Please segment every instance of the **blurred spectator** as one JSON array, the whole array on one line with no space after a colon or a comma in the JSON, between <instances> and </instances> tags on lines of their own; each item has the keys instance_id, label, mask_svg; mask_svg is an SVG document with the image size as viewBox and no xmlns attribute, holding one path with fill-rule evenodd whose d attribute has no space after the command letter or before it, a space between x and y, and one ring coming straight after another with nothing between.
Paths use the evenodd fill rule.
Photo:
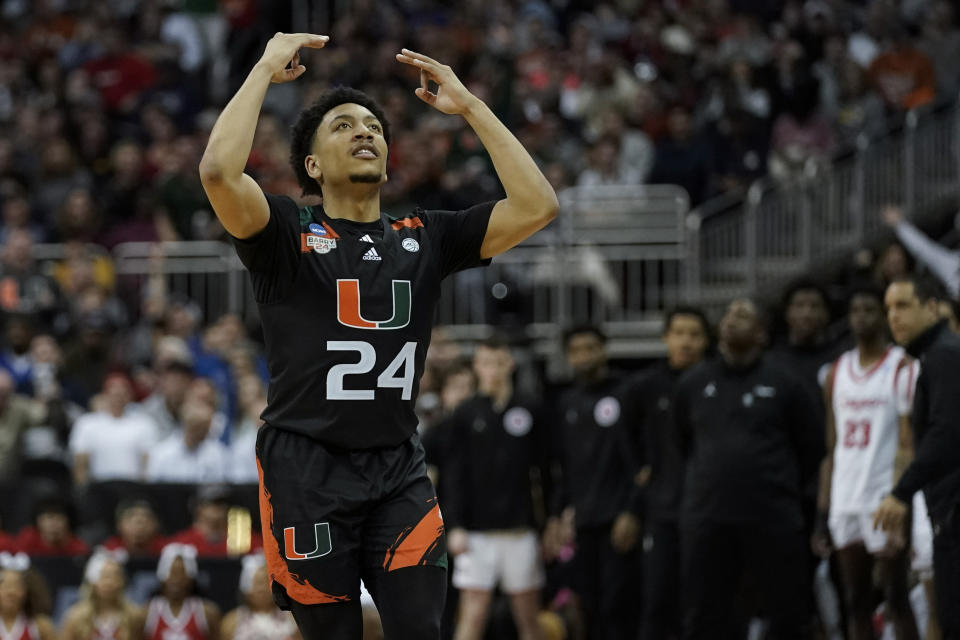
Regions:
<instances>
[{"instance_id":1,"label":"blurred spectator","mask_svg":"<svg viewBox=\"0 0 960 640\"><path fill-rule=\"evenodd\" d=\"M887 244L881 251L876 261L874 279L878 285L885 288L891 283L914 272L914 259L902 243L898 241L894 241Z\"/></svg>"},{"instance_id":2,"label":"blurred spectator","mask_svg":"<svg viewBox=\"0 0 960 640\"><path fill-rule=\"evenodd\" d=\"M167 541L164 537L159 534L159 522L152 506L148 501L140 499L121 501L116 510L116 535L107 539L103 544L103 548L109 551L123 550L131 557L146 556L159 556Z\"/></svg>"},{"instance_id":3,"label":"blurred spectator","mask_svg":"<svg viewBox=\"0 0 960 640\"><path fill-rule=\"evenodd\" d=\"M187 392L193 379L193 358L185 344L181 339L170 336L161 339L157 346L155 367L156 385L154 392L141 403L138 408L153 419L158 428L158 435L162 438L166 438L181 428L181 412Z\"/></svg>"},{"instance_id":4,"label":"blurred spectator","mask_svg":"<svg viewBox=\"0 0 960 640\"><path fill-rule=\"evenodd\" d=\"M156 71L153 65L138 54L134 48L130 47L119 25L110 25L98 35L102 53L83 65L84 70L89 76L92 84L100 93L105 107L110 111L132 113L139 104L138 99L144 90L152 86L156 80Z\"/></svg>"},{"instance_id":5,"label":"blurred spectator","mask_svg":"<svg viewBox=\"0 0 960 640\"><path fill-rule=\"evenodd\" d=\"M69 385L75 392L79 403L85 406L89 405L93 396L100 392L106 381L107 376L117 359L113 351L112 335L116 329L108 315L101 309L92 309L81 314L77 322L76 337L65 345L62 371L65 384Z\"/></svg>"},{"instance_id":6,"label":"blurred spectator","mask_svg":"<svg viewBox=\"0 0 960 640\"><path fill-rule=\"evenodd\" d=\"M452 415L450 456L444 518L448 531L448 550L456 559L452 582L461 592L456 638L466 640L482 638L490 611L494 590L499 587L509 597L519 637L531 640L541 637L538 620L540 595L545 579L537 532L537 510L546 507L535 500L536 493L548 494L550 476L543 410L538 402L515 392L512 380L515 362L508 345L500 339L492 338L476 347L473 365L478 381L478 393L461 404Z\"/></svg>"},{"instance_id":7,"label":"blurred spectator","mask_svg":"<svg viewBox=\"0 0 960 640\"><path fill-rule=\"evenodd\" d=\"M784 296L784 318L786 326L786 338L772 348L771 356L787 365L799 379L809 386L810 393L817 401L822 396L819 392L830 364L847 348L846 344L831 338L828 332L831 319L830 299L822 286L809 279L802 279L792 284Z\"/></svg>"},{"instance_id":8,"label":"blurred spectator","mask_svg":"<svg viewBox=\"0 0 960 640\"><path fill-rule=\"evenodd\" d=\"M215 604L196 595L197 561L197 549L187 544L170 543L163 548L157 567L157 577L161 584L160 593L149 602L142 637L146 640L163 640L174 637L196 640L214 640L219 638L221 613Z\"/></svg>"},{"instance_id":9,"label":"blurred spectator","mask_svg":"<svg viewBox=\"0 0 960 640\"><path fill-rule=\"evenodd\" d=\"M669 111L667 135L657 143L654 163L649 182L658 183L676 184L686 189L690 197L692 206L699 204L707 196L706 189L712 163L712 152L708 143L695 131L689 110L682 106L675 106Z\"/></svg>"},{"instance_id":10,"label":"blurred spectator","mask_svg":"<svg viewBox=\"0 0 960 640\"><path fill-rule=\"evenodd\" d=\"M13 378L17 392L26 395L33 395L33 364L29 352L35 329L35 319L28 315L14 314L7 314L5 329L5 347L0 354L0 367L6 370Z\"/></svg>"},{"instance_id":11,"label":"blurred spectator","mask_svg":"<svg viewBox=\"0 0 960 640\"><path fill-rule=\"evenodd\" d=\"M88 554L90 550L87 544L75 536L73 532L75 513L73 507L66 499L59 497L46 497L38 500L34 508L33 524L20 531L15 540L15 547L31 556L82 556Z\"/></svg>"},{"instance_id":12,"label":"blurred spectator","mask_svg":"<svg viewBox=\"0 0 960 640\"><path fill-rule=\"evenodd\" d=\"M90 482L113 480L125 480L138 481L146 478L145 469L158 439L157 428L150 417L132 408L133 391L130 379L123 374L114 373L105 379L102 395L102 409L85 414L77 419L71 434L69 446L74 458L73 469L75 484L82 486Z\"/></svg>"},{"instance_id":13,"label":"blurred spectator","mask_svg":"<svg viewBox=\"0 0 960 640\"><path fill-rule=\"evenodd\" d=\"M884 116L885 108L883 100L878 93L870 87L864 70L851 60L845 60L838 69L839 74L836 111L834 115L834 125L839 144L849 148L855 144L859 135L864 134L871 140L879 138L887 129Z\"/></svg>"},{"instance_id":14,"label":"blurred spectator","mask_svg":"<svg viewBox=\"0 0 960 640\"><path fill-rule=\"evenodd\" d=\"M926 10L920 38L917 45L919 50L930 58L934 66L938 99L945 101L955 99L960 88L960 74L954 62L960 58L960 31L956 23L956 6L947 0L934 0L926 3Z\"/></svg>"},{"instance_id":15,"label":"blurred spectator","mask_svg":"<svg viewBox=\"0 0 960 640\"><path fill-rule=\"evenodd\" d=\"M904 218L902 208L891 206L884 209L882 216L884 223L896 232L897 237L910 252L914 259L933 273L945 287L952 300L960 300L960 251L951 250L933 241L915 226ZM894 281L893 276L890 281Z\"/></svg>"},{"instance_id":16,"label":"blurred spectator","mask_svg":"<svg viewBox=\"0 0 960 640\"><path fill-rule=\"evenodd\" d=\"M130 602L125 595L126 578L124 568L120 561L112 553L100 551L91 556L85 568L80 601L67 610L62 623L61 640L101 640L108 637L117 640L134 640L141 637L140 631L144 623L144 614L141 608Z\"/></svg>"},{"instance_id":17,"label":"blurred spectator","mask_svg":"<svg viewBox=\"0 0 960 640\"><path fill-rule=\"evenodd\" d=\"M27 430L42 423L46 413L44 407L30 398L15 392L12 378L6 370L0 369L0 484L10 484L16 479L21 467L23 437Z\"/></svg>"},{"instance_id":18,"label":"blurred spectator","mask_svg":"<svg viewBox=\"0 0 960 640\"><path fill-rule=\"evenodd\" d=\"M228 535L230 523L228 518L231 506L227 493L221 486L210 485L199 490L194 505L194 519L191 527L176 534L170 540L194 547L200 556L224 557L232 553L233 549L228 546ZM241 552L245 553L262 548L262 538L259 534L248 529L245 535L249 535L249 545Z\"/></svg>"},{"instance_id":19,"label":"blurred spectator","mask_svg":"<svg viewBox=\"0 0 960 640\"><path fill-rule=\"evenodd\" d=\"M785 109L777 118L774 124L771 143L771 173L778 178L789 178L810 171L811 162L813 167L826 164L835 145L831 126L817 108L818 84L814 78L806 76L795 80L797 84L792 97Z\"/></svg>"},{"instance_id":20,"label":"blurred spectator","mask_svg":"<svg viewBox=\"0 0 960 640\"><path fill-rule=\"evenodd\" d=\"M267 405L266 389L259 377L249 372L239 380L239 400L241 415L236 428L231 435L229 471L229 480L234 483L243 484L256 484L258 480L255 447L258 432L264 422L259 418Z\"/></svg>"},{"instance_id":21,"label":"blurred spectator","mask_svg":"<svg viewBox=\"0 0 960 640\"><path fill-rule=\"evenodd\" d=\"M936 74L930 57L914 46L903 27L897 27L893 31L885 52L875 58L868 69L871 80L890 108L896 111L904 111L924 106L932 102L936 96Z\"/></svg>"},{"instance_id":22,"label":"blurred spectator","mask_svg":"<svg viewBox=\"0 0 960 640\"><path fill-rule=\"evenodd\" d=\"M53 279L38 270L33 259L33 241L30 234L22 229L10 230L2 252L2 269L0 269L0 309L8 313L36 314L40 322L50 326L61 305L60 291Z\"/></svg>"},{"instance_id":23,"label":"blurred spectator","mask_svg":"<svg viewBox=\"0 0 960 640\"><path fill-rule=\"evenodd\" d=\"M57 640L57 631L50 617L50 598L41 576L30 570L30 561L26 554L20 553L13 555L6 552L0 552L0 621L3 625L4 635L12 640Z\"/></svg>"},{"instance_id":24,"label":"blurred spectator","mask_svg":"<svg viewBox=\"0 0 960 640\"><path fill-rule=\"evenodd\" d=\"M32 219L29 201L24 194L17 193L3 199L2 204L2 226L0 226L0 244L6 245L12 231L17 230L27 231L33 242L43 242L45 234L44 229Z\"/></svg>"},{"instance_id":25,"label":"blurred spectator","mask_svg":"<svg viewBox=\"0 0 960 640\"><path fill-rule=\"evenodd\" d=\"M181 410L182 429L173 433L154 447L150 454L146 470L146 477L152 482L183 483L213 483L222 482L227 479L229 452L225 446L217 440L209 438L211 424L214 416L213 408L204 401L186 399Z\"/></svg>"},{"instance_id":26,"label":"blurred spectator","mask_svg":"<svg viewBox=\"0 0 960 640\"><path fill-rule=\"evenodd\" d=\"M221 631L221 640L297 640L298 633L294 619L290 613L279 610L274 602L271 589L271 582L263 553L247 555L242 560L242 567L239 584L239 590L242 599L239 606L224 616Z\"/></svg>"},{"instance_id":27,"label":"blurred spectator","mask_svg":"<svg viewBox=\"0 0 960 640\"><path fill-rule=\"evenodd\" d=\"M687 468L680 522L683 564L684 638L744 637L748 620L758 608L768 620L771 638L807 638L809 614L810 573L807 569L802 496L817 470L823 453L821 416L817 405L786 367L762 356L766 336L758 307L748 299L731 302L719 326L719 357L696 368L679 383L674 406L676 426ZM749 585L745 592L730 585Z\"/></svg>"},{"instance_id":28,"label":"blurred spectator","mask_svg":"<svg viewBox=\"0 0 960 640\"><path fill-rule=\"evenodd\" d=\"M591 148L589 152L589 165L580 175L577 181L577 186L588 187L611 185L636 185L642 183L643 175L640 168L623 162L621 152L621 143L619 137L609 136L600 139Z\"/></svg>"}]
</instances>

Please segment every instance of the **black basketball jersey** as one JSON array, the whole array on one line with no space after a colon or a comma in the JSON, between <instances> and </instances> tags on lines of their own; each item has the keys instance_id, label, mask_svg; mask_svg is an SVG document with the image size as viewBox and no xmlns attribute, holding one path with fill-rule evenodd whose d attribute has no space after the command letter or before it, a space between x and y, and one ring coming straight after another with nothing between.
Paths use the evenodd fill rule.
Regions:
<instances>
[{"instance_id":1,"label":"black basketball jersey","mask_svg":"<svg viewBox=\"0 0 960 640\"><path fill-rule=\"evenodd\" d=\"M271 215L266 227L252 239L233 239L239 256L250 274L263 325L270 381L267 407L261 417L270 426L301 433L331 446L354 449L399 445L413 434L418 422L414 409L442 279L450 273L490 262L481 260L479 255L494 202L484 203L460 212L417 210L399 219L382 214L379 222L361 223L328 217L320 206L299 209L291 198L267 195Z\"/></svg>"}]
</instances>

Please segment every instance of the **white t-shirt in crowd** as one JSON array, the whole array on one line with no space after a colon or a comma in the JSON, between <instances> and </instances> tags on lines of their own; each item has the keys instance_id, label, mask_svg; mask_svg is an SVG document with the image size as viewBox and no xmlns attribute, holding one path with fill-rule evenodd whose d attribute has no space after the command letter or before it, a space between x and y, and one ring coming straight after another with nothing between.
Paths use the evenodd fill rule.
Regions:
<instances>
[{"instance_id":1,"label":"white t-shirt in crowd","mask_svg":"<svg viewBox=\"0 0 960 640\"><path fill-rule=\"evenodd\" d=\"M128 409L119 419L108 412L93 412L82 415L75 422L70 435L69 448L72 454L86 454L89 458L89 477L91 481L122 480L140 481L144 478L143 456L148 454L157 441L157 428L152 419L141 412Z\"/></svg>"},{"instance_id":2,"label":"white t-shirt in crowd","mask_svg":"<svg viewBox=\"0 0 960 640\"><path fill-rule=\"evenodd\" d=\"M215 483L228 481L227 474L230 454L225 445L217 440L207 438L194 449L190 449L186 446L182 433L176 432L160 442L151 453L147 469L147 477L151 482L170 483Z\"/></svg>"},{"instance_id":3,"label":"white t-shirt in crowd","mask_svg":"<svg viewBox=\"0 0 960 640\"><path fill-rule=\"evenodd\" d=\"M257 469L255 448L258 431L254 428L245 430L237 434L230 447L231 458L229 474L230 482L238 484L258 484L258 469Z\"/></svg>"}]
</instances>

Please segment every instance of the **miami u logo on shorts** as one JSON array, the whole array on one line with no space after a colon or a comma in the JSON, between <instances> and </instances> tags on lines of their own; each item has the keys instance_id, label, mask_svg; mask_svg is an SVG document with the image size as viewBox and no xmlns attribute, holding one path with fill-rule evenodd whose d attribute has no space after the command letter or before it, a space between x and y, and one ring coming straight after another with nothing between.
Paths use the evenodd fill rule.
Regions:
<instances>
[{"instance_id":1,"label":"miami u logo on shorts","mask_svg":"<svg viewBox=\"0 0 960 640\"><path fill-rule=\"evenodd\" d=\"M330 553L332 549L332 543L330 534L329 523L314 523L314 549L306 553L301 553L297 551L297 547L295 533L295 527L288 527L284 528L284 548L286 559L291 560L306 560L318 558L326 555Z\"/></svg>"},{"instance_id":2,"label":"miami u logo on shorts","mask_svg":"<svg viewBox=\"0 0 960 640\"><path fill-rule=\"evenodd\" d=\"M346 326L363 329L397 329L405 327L410 323L412 299L410 280L392 280L393 316L386 320L373 321L364 318L361 314L360 303L359 280L355 279L337 279L337 314L339 322Z\"/></svg>"}]
</instances>

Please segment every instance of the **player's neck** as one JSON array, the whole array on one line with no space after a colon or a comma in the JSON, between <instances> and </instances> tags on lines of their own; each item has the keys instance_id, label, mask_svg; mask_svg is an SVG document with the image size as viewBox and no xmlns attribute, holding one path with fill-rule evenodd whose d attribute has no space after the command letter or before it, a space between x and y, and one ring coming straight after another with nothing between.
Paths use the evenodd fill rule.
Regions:
<instances>
[{"instance_id":1,"label":"player's neck","mask_svg":"<svg viewBox=\"0 0 960 640\"><path fill-rule=\"evenodd\" d=\"M886 352L888 344L885 338L882 337L878 338L868 339L857 343L859 363L862 367L866 367L880 360Z\"/></svg>"},{"instance_id":2,"label":"player's neck","mask_svg":"<svg viewBox=\"0 0 960 640\"><path fill-rule=\"evenodd\" d=\"M481 393L490 398L495 408L498 410L504 409L509 401L512 394L512 384L508 381L494 387L493 386L485 389L481 389Z\"/></svg>"},{"instance_id":3,"label":"player's neck","mask_svg":"<svg viewBox=\"0 0 960 640\"><path fill-rule=\"evenodd\" d=\"M370 188L369 184L362 187L352 185L339 189L324 189L323 198L323 209L329 218L350 220L357 222L374 222L380 219L380 207L379 188Z\"/></svg>"}]
</instances>

